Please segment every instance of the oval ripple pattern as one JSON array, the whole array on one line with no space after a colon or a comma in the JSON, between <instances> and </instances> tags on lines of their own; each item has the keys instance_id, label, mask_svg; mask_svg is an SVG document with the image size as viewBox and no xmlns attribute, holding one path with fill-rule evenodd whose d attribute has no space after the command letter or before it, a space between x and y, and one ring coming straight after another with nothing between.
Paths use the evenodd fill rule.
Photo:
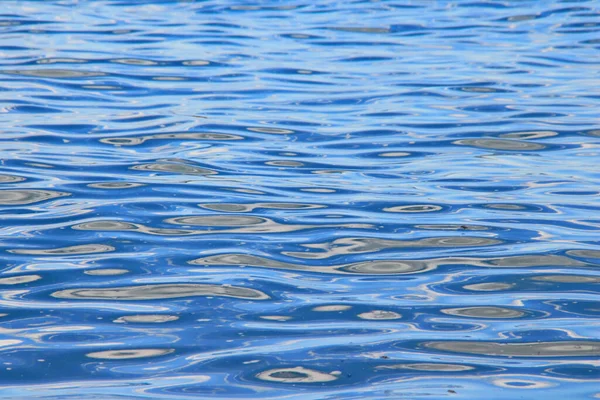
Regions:
<instances>
[{"instance_id":1,"label":"oval ripple pattern","mask_svg":"<svg viewBox=\"0 0 600 400\"><path fill-rule=\"evenodd\" d=\"M600 2L596 0L319 1L25 0L2 3L0 22L0 128L0 252L0 398L13 399L418 399L526 399L600 398L600 118Z\"/></svg>"}]
</instances>

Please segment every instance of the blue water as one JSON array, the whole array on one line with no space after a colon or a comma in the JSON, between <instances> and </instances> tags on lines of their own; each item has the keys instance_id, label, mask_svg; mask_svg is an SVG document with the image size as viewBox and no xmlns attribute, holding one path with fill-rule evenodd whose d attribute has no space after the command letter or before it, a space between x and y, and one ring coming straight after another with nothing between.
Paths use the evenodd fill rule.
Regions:
<instances>
[{"instance_id":1,"label":"blue water","mask_svg":"<svg viewBox=\"0 0 600 400\"><path fill-rule=\"evenodd\" d=\"M0 13L0 252L0 398L11 399L484 399L590 399L600 397L600 1L399 0L395 1L67 1L3 1Z\"/></svg>"}]
</instances>

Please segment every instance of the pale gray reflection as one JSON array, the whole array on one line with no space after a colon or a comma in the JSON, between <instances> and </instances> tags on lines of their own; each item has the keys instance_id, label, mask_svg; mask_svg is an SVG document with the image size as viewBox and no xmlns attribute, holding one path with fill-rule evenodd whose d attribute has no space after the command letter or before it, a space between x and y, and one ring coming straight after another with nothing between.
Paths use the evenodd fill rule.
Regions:
<instances>
[{"instance_id":1,"label":"pale gray reflection","mask_svg":"<svg viewBox=\"0 0 600 400\"><path fill-rule=\"evenodd\" d=\"M156 76L151 78L152 80L161 81L183 81L188 79L186 77L170 76Z\"/></svg>"},{"instance_id":2,"label":"pale gray reflection","mask_svg":"<svg viewBox=\"0 0 600 400\"><path fill-rule=\"evenodd\" d=\"M294 210L302 210L322 208L326 208L326 205L291 203L256 203L244 204L222 203L211 203L207 204L199 204L200 207L211 210L226 212L250 212L256 209L262 208L267 209Z\"/></svg>"},{"instance_id":3,"label":"pale gray reflection","mask_svg":"<svg viewBox=\"0 0 600 400\"><path fill-rule=\"evenodd\" d=\"M403 316L395 312L382 310L372 310L374 311L365 312L357 315L360 318L366 320L390 320L399 319Z\"/></svg>"},{"instance_id":4,"label":"pale gray reflection","mask_svg":"<svg viewBox=\"0 0 600 400\"><path fill-rule=\"evenodd\" d=\"M329 243L325 243L302 245L306 247L324 250L323 252L314 253L312 252L284 252L281 254L303 259L322 259L340 255L374 252L386 249L398 248L449 247L470 247L489 246L502 243L502 241L494 239L479 237L457 236L452 236L448 237L442 237L426 238L415 240L396 240L373 238L347 238L337 239Z\"/></svg>"},{"instance_id":5,"label":"pale gray reflection","mask_svg":"<svg viewBox=\"0 0 600 400\"><path fill-rule=\"evenodd\" d=\"M600 277L579 275L549 275L545 276L541 276L531 277L530 279L534 281L550 282L559 283L600 283Z\"/></svg>"},{"instance_id":6,"label":"pale gray reflection","mask_svg":"<svg viewBox=\"0 0 600 400\"><path fill-rule=\"evenodd\" d=\"M39 275L25 275L21 276L15 276L3 278L0 278L0 285L15 285L27 283L35 281L42 279L43 278Z\"/></svg>"},{"instance_id":7,"label":"pale gray reflection","mask_svg":"<svg viewBox=\"0 0 600 400\"><path fill-rule=\"evenodd\" d=\"M246 226L262 224L273 222L265 218L247 216L229 215L210 215L208 216L201 216L179 217L168 219L165 222L174 224L200 226Z\"/></svg>"},{"instance_id":8,"label":"pale gray reflection","mask_svg":"<svg viewBox=\"0 0 600 400\"><path fill-rule=\"evenodd\" d=\"M421 229L432 230L444 230L457 231L461 230L470 231L482 231L489 230L489 228L485 226L466 225L450 224L427 224L425 225L415 225L415 228Z\"/></svg>"},{"instance_id":9,"label":"pale gray reflection","mask_svg":"<svg viewBox=\"0 0 600 400\"><path fill-rule=\"evenodd\" d=\"M143 233L152 234L150 235L172 236L193 235L198 234L207 233L209 232L204 232L191 230L181 229L157 228L150 228L142 226L138 226L138 231Z\"/></svg>"},{"instance_id":10,"label":"pale gray reflection","mask_svg":"<svg viewBox=\"0 0 600 400\"><path fill-rule=\"evenodd\" d=\"M112 137L100 139L100 142L108 144L123 146L130 146L139 145L150 140L172 140L176 139L189 140L201 140L220 141L243 140L243 136L221 133L199 132L178 132L176 133L170 133L150 135L134 137Z\"/></svg>"},{"instance_id":11,"label":"pale gray reflection","mask_svg":"<svg viewBox=\"0 0 600 400\"><path fill-rule=\"evenodd\" d=\"M404 152L386 152L377 154L379 157L404 157L412 155L410 154L412 153Z\"/></svg>"},{"instance_id":12,"label":"pale gray reflection","mask_svg":"<svg viewBox=\"0 0 600 400\"><path fill-rule=\"evenodd\" d=\"M508 210L515 211L526 210L526 207L516 204L507 204L497 203L495 204L486 204L482 206L485 208L493 209Z\"/></svg>"},{"instance_id":13,"label":"pale gray reflection","mask_svg":"<svg viewBox=\"0 0 600 400\"><path fill-rule=\"evenodd\" d=\"M463 288L467 290L478 291L500 291L507 290L513 287L514 284L503 283L497 282L487 282L489 283L484 283L465 285Z\"/></svg>"},{"instance_id":14,"label":"pale gray reflection","mask_svg":"<svg viewBox=\"0 0 600 400\"><path fill-rule=\"evenodd\" d=\"M335 312L344 311L348 310L352 308L352 306L346 305L324 305L322 306L318 306L313 308L312 311L319 312Z\"/></svg>"},{"instance_id":15,"label":"pale gray reflection","mask_svg":"<svg viewBox=\"0 0 600 400\"><path fill-rule=\"evenodd\" d=\"M97 230L108 231L126 231L137 230L137 225L123 222L119 221L114 221L107 220L103 221L95 221L79 224L72 226L72 229L79 230L88 230L93 231Z\"/></svg>"},{"instance_id":16,"label":"pale gray reflection","mask_svg":"<svg viewBox=\"0 0 600 400\"><path fill-rule=\"evenodd\" d=\"M199 206L203 208L215 211L228 212L244 212L251 211L243 204L234 204L218 203L213 204L200 204Z\"/></svg>"},{"instance_id":17,"label":"pale gray reflection","mask_svg":"<svg viewBox=\"0 0 600 400\"><path fill-rule=\"evenodd\" d=\"M5 189L7 190L0 190L0 205L23 205L35 203L52 199L71 195L71 193L46 190L31 189L11 190Z\"/></svg>"},{"instance_id":18,"label":"pale gray reflection","mask_svg":"<svg viewBox=\"0 0 600 400\"><path fill-rule=\"evenodd\" d=\"M412 364L402 364L382 365L375 368L380 369L404 369L427 372L459 372L473 370L474 368L470 366L457 364L449 364L427 363L416 363Z\"/></svg>"},{"instance_id":19,"label":"pale gray reflection","mask_svg":"<svg viewBox=\"0 0 600 400\"><path fill-rule=\"evenodd\" d=\"M464 92L483 93L491 93L498 92L498 90L494 88L486 87L461 87L460 90Z\"/></svg>"},{"instance_id":20,"label":"pale gray reflection","mask_svg":"<svg viewBox=\"0 0 600 400\"><path fill-rule=\"evenodd\" d=\"M277 134L289 134L296 133L292 130L284 129L277 128L261 127L248 127L247 130L260 133Z\"/></svg>"},{"instance_id":21,"label":"pale gray reflection","mask_svg":"<svg viewBox=\"0 0 600 400\"><path fill-rule=\"evenodd\" d=\"M146 138L142 137L112 137L110 138L106 138L100 139L100 142L103 143L121 146L127 146L138 145L144 142Z\"/></svg>"},{"instance_id":22,"label":"pale gray reflection","mask_svg":"<svg viewBox=\"0 0 600 400\"><path fill-rule=\"evenodd\" d=\"M563 357L600 356L600 342L588 341L572 341L513 343L485 342L477 341L433 341L422 343L425 347L447 352L484 355L493 356L518 357Z\"/></svg>"},{"instance_id":23,"label":"pale gray reflection","mask_svg":"<svg viewBox=\"0 0 600 400\"><path fill-rule=\"evenodd\" d=\"M530 131L526 132L514 132L500 135L501 138L527 140L544 138L556 136L558 135L558 132L552 131Z\"/></svg>"},{"instance_id":24,"label":"pale gray reflection","mask_svg":"<svg viewBox=\"0 0 600 400\"><path fill-rule=\"evenodd\" d=\"M596 136L600 137L600 130L591 130L586 133L592 136Z\"/></svg>"},{"instance_id":25,"label":"pale gray reflection","mask_svg":"<svg viewBox=\"0 0 600 400\"><path fill-rule=\"evenodd\" d=\"M179 317L174 315L149 314L148 314L142 314L138 315L133 315L123 316L113 321L113 322L118 323L163 323L175 321L179 319Z\"/></svg>"},{"instance_id":26,"label":"pale gray reflection","mask_svg":"<svg viewBox=\"0 0 600 400\"><path fill-rule=\"evenodd\" d=\"M208 284L157 284L155 285L130 286L103 288L84 288L70 289L58 291L51 295L56 298L75 299L108 300L151 300L201 296L217 296L238 298L242 299L259 300L269 299L270 297L264 293L258 290L242 287Z\"/></svg>"},{"instance_id":27,"label":"pale gray reflection","mask_svg":"<svg viewBox=\"0 0 600 400\"><path fill-rule=\"evenodd\" d=\"M10 252L16 254L39 255L46 255L50 256L55 255L77 255L110 252L115 250L113 246L98 244L89 244L85 245L80 245L51 249L19 249L7 250Z\"/></svg>"},{"instance_id":28,"label":"pale gray reflection","mask_svg":"<svg viewBox=\"0 0 600 400\"><path fill-rule=\"evenodd\" d=\"M113 350L94 352L86 354L87 357L97 359L117 360L130 359L144 358L160 356L172 353L174 352L174 349L127 349L125 350Z\"/></svg>"},{"instance_id":29,"label":"pale gray reflection","mask_svg":"<svg viewBox=\"0 0 600 400\"><path fill-rule=\"evenodd\" d=\"M297 167L304 166L304 163L296 161L278 160L274 160L276 161L268 161L264 163L267 165L273 166L290 167Z\"/></svg>"},{"instance_id":30,"label":"pale gray reflection","mask_svg":"<svg viewBox=\"0 0 600 400\"><path fill-rule=\"evenodd\" d=\"M47 78L70 78L91 77L104 76L105 74L101 72L93 71L72 70L64 69L31 69L29 70L1 70L0 73L9 74L28 76L40 77Z\"/></svg>"},{"instance_id":31,"label":"pale gray reflection","mask_svg":"<svg viewBox=\"0 0 600 400\"><path fill-rule=\"evenodd\" d=\"M387 212L404 213L414 213L433 212L441 210L442 206L422 204L424 205L407 205L384 208L383 211Z\"/></svg>"},{"instance_id":32,"label":"pale gray reflection","mask_svg":"<svg viewBox=\"0 0 600 400\"><path fill-rule=\"evenodd\" d=\"M16 176L12 175L0 174L0 183L11 183L20 182L26 180L24 177Z\"/></svg>"},{"instance_id":33,"label":"pale gray reflection","mask_svg":"<svg viewBox=\"0 0 600 400\"><path fill-rule=\"evenodd\" d=\"M323 193L333 193L337 192L337 190L328 188L302 188L299 190L304 192Z\"/></svg>"},{"instance_id":34,"label":"pale gray reflection","mask_svg":"<svg viewBox=\"0 0 600 400\"><path fill-rule=\"evenodd\" d=\"M599 258L600 260L600 250L587 250L583 249L585 250L571 250L567 251L567 254L579 257L590 258Z\"/></svg>"},{"instance_id":35,"label":"pale gray reflection","mask_svg":"<svg viewBox=\"0 0 600 400\"><path fill-rule=\"evenodd\" d=\"M284 322L289 320L293 318L290 316L269 315L264 315L266 316L260 316L261 319L276 321L280 322Z\"/></svg>"},{"instance_id":36,"label":"pale gray reflection","mask_svg":"<svg viewBox=\"0 0 600 400\"><path fill-rule=\"evenodd\" d=\"M490 266L509 267L513 266L516 267L552 266L560 266L567 267L565 266L579 267L587 265L587 264L565 256L555 255L524 255L522 256L513 256L489 259L488 262Z\"/></svg>"},{"instance_id":37,"label":"pale gray reflection","mask_svg":"<svg viewBox=\"0 0 600 400\"><path fill-rule=\"evenodd\" d=\"M130 65L147 66L151 66L158 65L158 63L150 60L140 59L129 58L125 59L114 59L110 60L111 62L121 64Z\"/></svg>"},{"instance_id":38,"label":"pale gray reflection","mask_svg":"<svg viewBox=\"0 0 600 400\"><path fill-rule=\"evenodd\" d=\"M266 381L286 383L311 383L328 382L336 380L337 376L319 371L298 366L293 368L283 368L273 369L262 372L257 375L257 378Z\"/></svg>"},{"instance_id":39,"label":"pale gray reflection","mask_svg":"<svg viewBox=\"0 0 600 400\"><path fill-rule=\"evenodd\" d=\"M201 168L183 164L159 163L151 163L149 164L137 165L129 168L136 170L145 171L160 172L164 172L181 174L190 175L213 175L218 173L216 171L204 168Z\"/></svg>"},{"instance_id":40,"label":"pale gray reflection","mask_svg":"<svg viewBox=\"0 0 600 400\"><path fill-rule=\"evenodd\" d=\"M415 260L389 261L383 260L381 261L369 261L356 263L341 267L340 270L352 273L365 274L408 274L428 271L437 267L436 262L428 262L428 260Z\"/></svg>"},{"instance_id":41,"label":"pale gray reflection","mask_svg":"<svg viewBox=\"0 0 600 400\"><path fill-rule=\"evenodd\" d=\"M37 60L36 63L41 64L46 64L65 63L86 63L87 61L88 60L69 58L43 58Z\"/></svg>"},{"instance_id":42,"label":"pale gray reflection","mask_svg":"<svg viewBox=\"0 0 600 400\"><path fill-rule=\"evenodd\" d=\"M221 255L217 255L200 258L189 261L189 264L196 265L238 265L284 269L297 270L314 270L314 268L318 270L325 268L320 267L313 267L283 262L262 257L244 254L225 254Z\"/></svg>"},{"instance_id":43,"label":"pale gray reflection","mask_svg":"<svg viewBox=\"0 0 600 400\"><path fill-rule=\"evenodd\" d=\"M185 61L181 64L188 66L205 66L210 64L210 62L209 61L201 60L191 60L189 61Z\"/></svg>"},{"instance_id":44,"label":"pale gray reflection","mask_svg":"<svg viewBox=\"0 0 600 400\"><path fill-rule=\"evenodd\" d=\"M544 144L526 142L514 140L495 139L480 138L482 139L465 139L452 142L455 144L476 147L485 149L517 151L529 151L540 150L546 148Z\"/></svg>"},{"instance_id":45,"label":"pale gray reflection","mask_svg":"<svg viewBox=\"0 0 600 400\"><path fill-rule=\"evenodd\" d=\"M127 182L99 182L101 183L96 183L88 184L88 186L93 188L108 189L126 189L138 187L143 186L146 184Z\"/></svg>"},{"instance_id":46,"label":"pale gray reflection","mask_svg":"<svg viewBox=\"0 0 600 400\"><path fill-rule=\"evenodd\" d=\"M476 306L472 307L452 308L440 310L442 313L455 316L478 318L518 318L522 317L526 314L520 311L508 308L492 306Z\"/></svg>"},{"instance_id":47,"label":"pale gray reflection","mask_svg":"<svg viewBox=\"0 0 600 400\"><path fill-rule=\"evenodd\" d=\"M126 269L108 268L104 268L106 269L100 269L90 270L84 271L84 274L95 276L113 276L126 274L130 271Z\"/></svg>"}]
</instances>

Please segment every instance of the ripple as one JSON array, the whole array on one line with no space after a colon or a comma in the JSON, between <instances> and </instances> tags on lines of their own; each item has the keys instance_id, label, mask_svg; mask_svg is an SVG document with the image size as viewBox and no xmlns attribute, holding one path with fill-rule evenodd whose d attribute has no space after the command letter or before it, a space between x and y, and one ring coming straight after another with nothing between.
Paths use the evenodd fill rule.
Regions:
<instances>
[{"instance_id":1,"label":"ripple","mask_svg":"<svg viewBox=\"0 0 600 400\"><path fill-rule=\"evenodd\" d=\"M471 354L491 356L512 357L565 357L600 356L600 342L584 341L544 342L526 343L506 343L474 341L433 341L422 344L427 348L455 353Z\"/></svg>"},{"instance_id":2,"label":"ripple","mask_svg":"<svg viewBox=\"0 0 600 400\"><path fill-rule=\"evenodd\" d=\"M78 230L84 230L95 231L99 230L108 231L114 230L115 231L120 231L135 230L138 228L136 224L127 223L119 221L94 221L85 223L73 225L72 228Z\"/></svg>"},{"instance_id":3,"label":"ripple","mask_svg":"<svg viewBox=\"0 0 600 400\"><path fill-rule=\"evenodd\" d=\"M74 78L97 77L105 75L105 74L101 72L89 71L75 70L61 69L30 69L28 70L0 70L0 73L7 74L19 75L35 77L48 78L58 79L65 78Z\"/></svg>"},{"instance_id":4,"label":"ripple","mask_svg":"<svg viewBox=\"0 0 600 400\"><path fill-rule=\"evenodd\" d=\"M552 137L559 135L559 133L554 131L528 131L524 132L513 132L500 135L500 137L510 139L515 139L528 140L545 138Z\"/></svg>"},{"instance_id":5,"label":"ripple","mask_svg":"<svg viewBox=\"0 0 600 400\"><path fill-rule=\"evenodd\" d=\"M545 282L566 283L600 283L600 277L593 276L573 275L549 275L545 276L538 276L530 278L535 281Z\"/></svg>"},{"instance_id":6,"label":"ripple","mask_svg":"<svg viewBox=\"0 0 600 400\"><path fill-rule=\"evenodd\" d=\"M260 318L266 320L284 322L289 320L293 317L287 316L269 315L267 316L260 316Z\"/></svg>"},{"instance_id":7,"label":"ripple","mask_svg":"<svg viewBox=\"0 0 600 400\"><path fill-rule=\"evenodd\" d=\"M205 216L183 217L172 218L165 221L169 223L182 225L203 226L248 226L268 223L270 221L264 218L246 216L224 215L222 216Z\"/></svg>"},{"instance_id":8,"label":"ripple","mask_svg":"<svg viewBox=\"0 0 600 400\"><path fill-rule=\"evenodd\" d=\"M407 241L372 238L350 238L336 239L332 243L323 245L309 245L313 248L329 248L321 253L293 252L285 252L284 254L292 257L308 259L323 259L339 255L375 252L387 249L402 248L424 248L466 247L471 247L490 246L502 243L500 240L478 237L457 236L453 237L438 237Z\"/></svg>"},{"instance_id":9,"label":"ripple","mask_svg":"<svg viewBox=\"0 0 600 400\"><path fill-rule=\"evenodd\" d=\"M147 314L145 315L131 315L119 317L119 318L113 321L116 323L163 323L175 321L180 317L173 315L148 314Z\"/></svg>"},{"instance_id":10,"label":"ripple","mask_svg":"<svg viewBox=\"0 0 600 400\"><path fill-rule=\"evenodd\" d=\"M12 175L0 174L0 183L14 183L23 181L27 180L23 177L17 176Z\"/></svg>"},{"instance_id":11,"label":"ripple","mask_svg":"<svg viewBox=\"0 0 600 400\"><path fill-rule=\"evenodd\" d=\"M150 60L129 58L125 59L115 59L111 60L111 62L121 64L130 65L151 66L158 65L158 63Z\"/></svg>"},{"instance_id":12,"label":"ripple","mask_svg":"<svg viewBox=\"0 0 600 400\"><path fill-rule=\"evenodd\" d=\"M491 306L483 307L485 306L479 306L475 307L470 307L456 308L444 309L440 310L445 314L456 316L478 318L519 318L523 317L526 313L516 310L507 308Z\"/></svg>"},{"instance_id":13,"label":"ripple","mask_svg":"<svg viewBox=\"0 0 600 400\"><path fill-rule=\"evenodd\" d=\"M353 273L364 274L409 274L428 271L436 267L435 265L429 264L427 262L413 261L408 260L406 261L370 261L352 264L341 268L341 270Z\"/></svg>"},{"instance_id":14,"label":"ripple","mask_svg":"<svg viewBox=\"0 0 600 400\"><path fill-rule=\"evenodd\" d=\"M257 209L295 210L307 210L327 207L323 205L313 204L287 203L261 203L243 204L211 203L209 204L200 204L199 206L206 209L223 212L251 212Z\"/></svg>"},{"instance_id":15,"label":"ripple","mask_svg":"<svg viewBox=\"0 0 600 400\"><path fill-rule=\"evenodd\" d=\"M85 356L95 359L116 360L122 360L143 358L156 357L165 355L173 353L175 351L172 349L128 349L126 350L114 350L102 351L89 353Z\"/></svg>"},{"instance_id":16,"label":"ripple","mask_svg":"<svg viewBox=\"0 0 600 400\"><path fill-rule=\"evenodd\" d=\"M133 146L140 145L148 141L155 140L171 140L204 141L221 141L244 140L243 136L221 133L181 132L183 133L177 133L159 134L136 137L113 137L100 139L100 142L117 146Z\"/></svg>"},{"instance_id":17,"label":"ripple","mask_svg":"<svg viewBox=\"0 0 600 400\"><path fill-rule=\"evenodd\" d=\"M85 245L79 245L60 248L48 249L13 249L8 251L15 254L38 255L49 256L72 255L78 255L102 253L115 251L116 250L113 246L98 244L89 244Z\"/></svg>"},{"instance_id":18,"label":"ripple","mask_svg":"<svg viewBox=\"0 0 600 400\"><path fill-rule=\"evenodd\" d=\"M568 250L567 254L579 257L592 258L596 258L600 259L600 250Z\"/></svg>"},{"instance_id":19,"label":"ripple","mask_svg":"<svg viewBox=\"0 0 600 400\"><path fill-rule=\"evenodd\" d=\"M454 142L455 144L493 150L516 151L533 151L545 149L547 147L543 144L526 142L514 140L492 139L485 139L463 139Z\"/></svg>"},{"instance_id":20,"label":"ripple","mask_svg":"<svg viewBox=\"0 0 600 400\"><path fill-rule=\"evenodd\" d=\"M496 282L485 282L487 283L472 284L464 286L464 289L474 291L481 291L485 292L492 291L502 291L510 289L515 285L512 284Z\"/></svg>"},{"instance_id":21,"label":"ripple","mask_svg":"<svg viewBox=\"0 0 600 400\"><path fill-rule=\"evenodd\" d=\"M210 63L209 61L199 60L192 60L188 61L184 61L183 64L183 65L190 66L203 66L210 65Z\"/></svg>"},{"instance_id":22,"label":"ripple","mask_svg":"<svg viewBox=\"0 0 600 400\"><path fill-rule=\"evenodd\" d=\"M32 189L14 190L9 190L5 189L0 191L0 205L24 205L36 203L60 197L70 196L70 193L47 190L36 190Z\"/></svg>"},{"instance_id":23,"label":"ripple","mask_svg":"<svg viewBox=\"0 0 600 400\"><path fill-rule=\"evenodd\" d=\"M187 175L202 175L200 176L217 174L217 172L209 169L196 167L188 165L179 164L161 163L151 163L149 164L138 165L131 167L132 170L173 173Z\"/></svg>"},{"instance_id":24,"label":"ripple","mask_svg":"<svg viewBox=\"0 0 600 400\"><path fill-rule=\"evenodd\" d=\"M312 310L316 312L335 312L344 311L348 310L352 308L352 306L346 305L324 305L322 306L318 306L313 308Z\"/></svg>"},{"instance_id":25,"label":"ripple","mask_svg":"<svg viewBox=\"0 0 600 400\"><path fill-rule=\"evenodd\" d=\"M83 271L86 275L99 276L113 276L126 274L130 272L130 271L126 269L107 268L103 269L99 269Z\"/></svg>"},{"instance_id":26,"label":"ripple","mask_svg":"<svg viewBox=\"0 0 600 400\"><path fill-rule=\"evenodd\" d=\"M3 278L0 278L0 285L15 285L28 283L36 281L41 279L43 278L39 275L24 275L20 276L15 276Z\"/></svg>"},{"instance_id":27,"label":"ripple","mask_svg":"<svg viewBox=\"0 0 600 400\"><path fill-rule=\"evenodd\" d=\"M426 372L460 372L467 371L475 369L471 366L456 364L449 364L427 363L414 363L412 364L400 364L384 365L376 367L379 369L405 369Z\"/></svg>"},{"instance_id":28,"label":"ripple","mask_svg":"<svg viewBox=\"0 0 600 400\"><path fill-rule=\"evenodd\" d=\"M275 128L263 127L248 127L247 130L254 132L272 134L283 135L292 134L295 132L294 131L286 129Z\"/></svg>"},{"instance_id":29,"label":"ripple","mask_svg":"<svg viewBox=\"0 0 600 400\"><path fill-rule=\"evenodd\" d=\"M515 204L503 204L497 203L499 204L487 204L483 205L483 207L491 209L507 210L516 211L527 210L527 208L521 205Z\"/></svg>"},{"instance_id":30,"label":"ripple","mask_svg":"<svg viewBox=\"0 0 600 400\"><path fill-rule=\"evenodd\" d=\"M584 267L586 264L574 259L568 257L557 255L524 255L522 256L514 256L490 259L487 262L489 266L508 267L529 267L550 266L573 267Z\"/></svg>"},{"instance_id":31,"label":"ripple","mask_svg":"<svg viewBox=\"0 0 600 400\"><path fill-rule=\"evenodd\" d=\"M267 165L275 166L288 167L297 167L304 166L304 163L295 161L279 160L275 160L277 161L268 161L264 163Z\"/></svg>"},{"instance_id":32,"label":"ripple","mask_svg":"<svg viewBox=\"0 0 600 400\"><path fill-rule=\"evenodd\" d=\"M237 298L241 299L260 300L269 299L269 296L262 292L254 289L240 287L206 284L156 284L154 285L132 286L126 286L106 288L82 288L62 290L53 293L52 296L57 298L70 299L111 300L123 300L130 301L167 299L202 296L217 296Z\"/></svg>"},{"instance_id":33,"label":"ripple","mask_svg":"<svg viewBox=\"0 0 600 400\"><path fill-rule=\"evenodd\" d=\"M388 212L409 213L414 213L431 212L438 211L442 210L442 207L435 205L402 205L404 206L399 206L384 208L384 211Z\"/></svg>"},{"instance_id":34,"label":"ripple","mask_svg":"<svg viewBox=\"0 0 600 400\"><path fill-rule=\"evenodd\" d=\"M378 156L381 157L406 157L411 155L411 153L405 152L386 152L382 153L379 153Z\"/></svg>"},{"instance_id":35,"label":"ripple","mask_svg":"<svg viewBox=\"0 0 600 400\"><path fill-rule=\"evenodd\" d=\"M439 267L455 265L491 268L517 268L558 266L563 267L584 267L589 265L567 257L555 255L539 255L513 256L501 258L447 257L411 260L412 259L367 261L349 264L319 266L290 263L251 255L231 253L200 258L188 261L189 264L198 265L231 265L246 266L292 270L301 270L317 272L378 275L398 275L423 273L434 270ZM512 287L501 283L484 283L464 286L468 289L481 291L494 290L496 286L501 289ZM319 258L312 256L307 258Z\"/></svg>"},{"instance_id":36,"label":"ripple","mask_svg":"<svg viewBox=\"0 0 600 400\"><path fill-rule=\"evenodd\" d=\"M494 379L493 384L502 388L509 389L516 389L520 390L525 389L545 389L550 388L557 385L550 382L537 381L533 380L528 380L516 378L511 379Z\"/></svg>"},{"instance_id":37,"label":"ripple","mask_svg":"<svg viewBox=\"0 0 600 400\"><path fill-rule=\"evenodd\" d=\"M380 310L371 311L359 314L358 317L365 320L389 320L400 319L402 316L396 312Z\"/></svg>"},{"instance_id":38,"label":"ripple","mask_svg":"<svg viewBox=\"0 0 600 400\"><path fill-rule=\"evenodd\" d=\"M334 375L298 366L299 367L287 368L281 368L273 369L262 372L257 375L257 378L266 381L285 383L322 383L336 380L338 377Z\"/></svg>"},{"instance_id":39,"label":"ripple","mask_svg":"<svg viewBox=\"0 0 600 400\"><path fill-rule=\"evenodd\" d=\"M116 190L123 189L127 189L144 186L144 184L128 182L98 182L100 183L96 183L88 184L89 187L103 189L112 189Z\"/></svg>"}]
</instances>

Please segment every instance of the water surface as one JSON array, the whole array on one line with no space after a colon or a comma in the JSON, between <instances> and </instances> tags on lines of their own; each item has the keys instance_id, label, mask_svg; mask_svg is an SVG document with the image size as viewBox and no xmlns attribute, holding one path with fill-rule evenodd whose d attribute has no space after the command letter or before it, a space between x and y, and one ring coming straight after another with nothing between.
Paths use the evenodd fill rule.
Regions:
<instances>
[{"instance_id":1,"label":"water surface","mask_svg":"<svg viewBox=\"0 0 600 400\"><path fill-rule=\"evenodd\" d=\"M0 216L0 397L8 399L446 399L591 399L600 397L600 272L600 1L501 1L197 1L3 1L0 19Z\"/></svg>"}]
</instances>

